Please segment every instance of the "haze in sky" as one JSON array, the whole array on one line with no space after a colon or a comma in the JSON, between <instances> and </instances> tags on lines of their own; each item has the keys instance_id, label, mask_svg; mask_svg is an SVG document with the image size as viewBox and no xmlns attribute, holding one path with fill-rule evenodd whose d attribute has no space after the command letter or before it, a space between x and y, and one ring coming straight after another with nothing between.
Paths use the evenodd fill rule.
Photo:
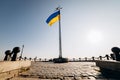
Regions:
<instances>
[{"instance_id":1,"label":"haze in sky","mask_svg":"<svg viewBox=\"0 0 120 80\"><path fill-rule=\"evenodd\" d=\"M15 47L18 46L22 48L22 44L24 47L23 56L30 57L35 58L33 57L44 58L54 58L59 56L59 45L58 22L57 22L50 27L49 26L46 22L46 20L51 14L55 12L55 8L59 6L61 6L62 7L61 12L61 16L62 38L62 47L63 57L73 58L86 57L90 57L95 56L97 57L101 55L103 56L106 54L110 54L111 52L111 48L115 46L120 47L120 0L0 0L0 56L1 54L0 59L3 59L5 50L12 50L14 46ZM21 54L19 53L18 57Z\"/></svg>"}]
</instances>

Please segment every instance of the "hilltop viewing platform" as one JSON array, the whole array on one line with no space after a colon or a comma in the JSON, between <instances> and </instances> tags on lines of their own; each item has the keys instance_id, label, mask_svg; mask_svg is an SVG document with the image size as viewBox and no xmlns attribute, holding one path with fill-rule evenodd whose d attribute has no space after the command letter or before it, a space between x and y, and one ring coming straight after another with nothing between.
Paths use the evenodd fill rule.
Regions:
<instances>
[{"instance_id":1,"label":"hilltop viewing platform","mask_svg":"<svg viewBox=\"0 0 120 80\"><path fill-rule=\"evenodd\" d=\"M54 63L54 57L53 59L49 59L45 58L45 59L34 57L36 58L26 58L28 57L20 58L21 59L17 58L16 57L16 61L1 61L0 64L1 64L0 71L0 79L20 80L54 80L88 80L98 80L111 79L115 79L113 78L104 76L104 72L107 72L107 75L112 69L112 72L117 73L115 72L119 73L114 76L119 76L120 64L120 62L119 61L115 61L118 59L112 60L115 58L106 54L105 56L93 57L89 58L85 57L86 58L80 58L76 59L74 58L72 59L68 59L67 63ZM119 50L120 49L115 47L115 53L117 49L118 52ZM5 58L6 59L7 59L6 55ZM113 47L112 49L114 49Z\"/></svg>"},{"instance_id":2,"label":"hilltop viewing platform","mask_svg":"<svg viewBox=\"0 0 120 80\"><path fill-rule=\"evenodd\" d=\"M52 62L32 62L32 64L30 70L26 72L24 72L19 76L12 79L12 80L16 79L14 80L28 80L26 79L33 80L40 80L40 79L44 80L48 79L49 80L57 80L55 79L60 80L94 80L103 78L99 71L99 68L95 66L95 63L87 62L77 62L61 63L62 64L56 63L55 64Z\"/></svg>"},{"instance_id":3,"label":"hilltop viewing platform","mask_svg":"<svg viewBox=\"0 0 120 80\"><path fill-rule=\"evenodd\" d=\"M120 31L120 0L0 0L0 45L0 80L120 80L120 35L119 37Z\"/></svg>"},{"instance_id":4,"label":"hilltop viewing platform","mask_svg":"<svg viewBox=\"0 0 120 80\"><path fill-rule=\"evenodd\" d=\"M30 70L27 71L19 74L19 76L17 77L12 78L11 80L29 80L27 79L32 80L109 80L107 79L112 80L116 80L116 79L103 76L99 67L97 67L95 62L76 62L62 63L58 64L60 63L47 62L43 62L37 61L36 62L32 61L32 64ZM104 66L105 63L103 63ZM104 60L102 61L104 62ZM113 62L115 62L114 60Z\"/></svg>"},{"instance_id":5,"label":"hilltop viewing platform","mask_svg":"<svg viewBox=\"0 0 120 80\"><path fill-rule=\"evenodd\" d=\"M111 50L113 53L109 55L107 53L105 56L93 57L89 58L85 57L86 58L82 58L74 59L76 58L71 59L67 59L67 63L65 62L66 63L59 61L57 63L55 62L54 61L55 58L51 59L47 59L46 57L45 59L34 57L36 58L26 58L28 57L20 58L22 57L17 58L17 56L13 56L10 62L9 54L10 56L10 51L8 50L5 52L6 54L4 59L5 60L0 62L1 67L0 68L0 79L5 80L3 79L17 80L42 80L40 79L45 80L47 79L50 80L58 79L56 80L92 80L116 79L120 79L120 61L120 56L118 53L120 52L120 48L116 47L113 47ZM15 55L16 54L19 52L19 48L18 47L14 47L12 53L13 51ZM59 59L58 57L57 59ZM14 62L13 60L14 58Z\"/></svg>"}]
</instances>

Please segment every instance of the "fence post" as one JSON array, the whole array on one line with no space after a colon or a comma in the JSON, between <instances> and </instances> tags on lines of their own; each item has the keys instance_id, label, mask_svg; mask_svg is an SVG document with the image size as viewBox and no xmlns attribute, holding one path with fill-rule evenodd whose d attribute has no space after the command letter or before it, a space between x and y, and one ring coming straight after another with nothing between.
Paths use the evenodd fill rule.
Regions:
<instances>
[{"instance_id":1,"label":"fence post","mask_svg":"<svg viewBox=\"0 0 120 80\"><path fill-rule=\"evenodd\" d=\"M95 57L92 57L93 62L95 59Z\"/></svg>"},{"instance_id":2,"label":"fence post","mask_svg":"<svg viewBox=\"0 0 120 80\"><path fill-rule=\"evenodd\" d=\"M99 56L100 60L102 60L102 56Z\"/></svg>"},{"instance_id":3,"label":"fence post","mask_svg":"<svg viewBox=\"0 0 120 80\"><path fill-rule=\"evenodd\" d=\"M105 56L107 59L108 61L109 59L109 55L105 55Z\"/></svg>"},{"instance_id":4,"label":"fence post","mask_svg":"<svg viewBox=\"0 0 120 80\"><path fill-rule=\"evenodd\" d=\"M79 58L79 61L81 61L81 58Z\"/></svg>"},{"instance_id":5,"label":"fence post","mask_svg":"<svg viewBox=\"0 0 120 80\"><path fill-rule=\"evenodd\" d=\"M85 57L85 61L87 61L87 57Z\"/></svg>"}]
</instances>

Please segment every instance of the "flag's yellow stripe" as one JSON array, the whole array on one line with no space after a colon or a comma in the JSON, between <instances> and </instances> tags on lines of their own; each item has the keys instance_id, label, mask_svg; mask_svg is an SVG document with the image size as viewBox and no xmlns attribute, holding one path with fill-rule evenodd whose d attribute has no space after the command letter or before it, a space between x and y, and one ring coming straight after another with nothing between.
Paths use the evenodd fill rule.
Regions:
<instances>
[{"instance_id":1,"label":"flag's yellow stripe","mask_svg":"<svg viewBox=\"0 0 120 80\"><path fill-rule=\"evenodd\" d=\"M51 27L52 25L53 24L59 20L60 19L60 15L59 15L55 17L48 23Z\"/></svg>"}]
</instances>

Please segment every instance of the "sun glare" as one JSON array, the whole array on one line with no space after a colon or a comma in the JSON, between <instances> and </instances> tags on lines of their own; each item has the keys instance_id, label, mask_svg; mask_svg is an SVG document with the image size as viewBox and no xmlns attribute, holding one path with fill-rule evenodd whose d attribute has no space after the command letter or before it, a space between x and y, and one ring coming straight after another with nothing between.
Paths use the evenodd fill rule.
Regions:
<instances>
[{"instance_id":1,"label":"sun glare","mask_svg":"<svg viewBox=\"0 0 120 80\"><path fill-rule=\"evenodd\" d=\"M103 40L103 36L101 32L94 30L92 32L91 30L88 34L88 40L90 43L94 43L97 44Z\"/></svg>"}]
</instances>

